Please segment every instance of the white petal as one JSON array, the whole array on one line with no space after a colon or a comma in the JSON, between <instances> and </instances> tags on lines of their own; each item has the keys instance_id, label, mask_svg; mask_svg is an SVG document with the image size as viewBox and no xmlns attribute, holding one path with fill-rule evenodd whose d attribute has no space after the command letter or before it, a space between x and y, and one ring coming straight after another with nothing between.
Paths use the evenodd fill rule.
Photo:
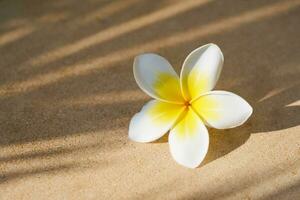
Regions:
<instances>
[{"instance_id":1,"label":"white petal","mask_svg":"<svg viewBox=\"0 0 300 200\"><path fill-rule=\"evenodd\" d=\"M243 124L252 114L252 107L241 97L233 93L224 91L212 91L200 97L192 103L193 107L206 124L212 127L219 129L224 129L236 127Z\"/></svg>"},{"instance_id":2,"label":"white petal","mask_svg":"<svg viewBox=\"0 0 300 200\"><path fill-rule=\"evenodd\" d=\"M211 91L215 86L220 75L222 68L224 60L223 54L218 46L214 44L207 44L196 49L190 53L184 61L180 76L181 82L182 91L186 99L194 99L198 97L202 94L206 92Z\"/></svg>"},{"instance_id":3,"label":"white petal","mask_svg":"<svg viewBox=\"0 0 300 200\"><path fill-rule=\"evenodd\" d=\"M139 86L145 93L154 98L162 101L169 102L182 102L183 100L180 88L180 82L178 76L168 61L164 58L158 55L149 53L140 55L135 58L133 67L135 80Z\"/></svg>"},{"instance_id":4,"label":"white petal","mask_svg":"<svg viewBox=\"0 0 300 200\"><path fill-rule=\"evenodd\" d=\"M135 114L131 120L129 127L129 138L134 141L139 142L150 142L162 137L165 133L169 131L181 114L184 109L183 105L173 104L167 103L156 100L151 100L145 105L139 113Z\"/></svg>"},{"instance_id":5,"label":"white petal","mask_svg":"<svg viewBox=\"0 0 300 200\"><path fill-rule=\"evenodd\" d=\"M173 158L180 164L186 167L192 168L196 168L202 161L207 153L208 148L209 144L209 137L208 132L206 128L200 119L194 111L189 110L186 115L170 132L169 137L169 141L170 151Z\"/></svg>"}]
</instances>

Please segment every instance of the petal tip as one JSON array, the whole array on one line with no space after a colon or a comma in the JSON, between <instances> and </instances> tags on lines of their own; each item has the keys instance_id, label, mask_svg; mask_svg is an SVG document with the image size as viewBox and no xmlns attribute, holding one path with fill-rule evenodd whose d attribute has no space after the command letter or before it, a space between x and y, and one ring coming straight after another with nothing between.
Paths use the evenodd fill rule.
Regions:
<instances>
[{"instance_id":1,"label":"petal tip","mask_svg":"<svg viewBox=\"0 0 300 200\"><path fill-rule=\"evenodd\" d=\"M152 141L149 141L142 137L139 137L139 134L134 132L135 131L131 131L133 130L129 128L128 139L134 142L145 143L150 142Z\"/></svg>"},{"instance_id":2,"label":"petal tip","mask_svg":"<svg viewBox=\"0 0 300 200\"><path fill-rule=\"evenodd\" d=\"M247 104L248 109L248 113L245 118L245 122L248 120L253 113L253 107L245 100Z\"/></svg>"},{"instance_id":3,"label":"petal tip","mask_svg":"<svg viewBox=\"0 0 300 200\"><path fill-rule=\"evenodd\" d=\"M196 163L183 162L176 159L172 156L175 161L180 165L187 168L192 169L198 168L201 164L205 158L205 157L200 161L199 161Z\"/></svg>"},{"instance_id":4,"label":"petal tip","mask_svg":"<svg viewBox=\"0 0 300 200\"><path fill-rule=\"evenodd\" d=\"M244 100L245 104L245 109L246 107L245 111L244 118L240 123L235 126L230 127L230 128L234 128L242 125L248 121L248 120L251 116L253 112L253 108L252 107L247 101L242 98Z\"/></svg>"},{"instance_id":5,"label":"petal tip","mask_svg":"<svg viewBox=\"0 0 300 200\"><path fill-rule=\"evenodd\" d=\"M188 165L180 163L179 164L185 167L190 169L194 169L198 167L200 164L196 165Z\"/></svg>"},{"instance_id":6,"label":"petal tip","mask_svg":"<svg viewBox=\"0 0 300 200\"><path fill-rule=\"evenodd\" d=\"M138 122L134 121L139 118L140 113L138 113L133 116L131 121L129 125L128 138L130 140L136 142L145 143L150 142L149 137L148 140L144 137L142 137L141 131L138 125L137 127L136 124Z\"/></svg>"},{"instance_id":7,"label":"petal tip","mask_svg":"<svg viewBox=\"0 0 300 200\"><path fill-rule=\"evenodd\" d=\"M224 57L223 53L221 49L218 45L213 43L209 43L208 45L209 47L207 48L215 48L216 52L217 50L220 55L223 63L224 61Z\"/></svg>"}]
</instances>

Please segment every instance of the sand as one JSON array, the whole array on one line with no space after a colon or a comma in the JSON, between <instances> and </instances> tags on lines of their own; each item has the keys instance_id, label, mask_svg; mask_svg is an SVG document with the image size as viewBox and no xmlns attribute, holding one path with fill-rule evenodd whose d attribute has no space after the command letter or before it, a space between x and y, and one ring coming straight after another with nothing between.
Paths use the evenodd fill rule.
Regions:
<instances>
[{"instance_id":1,"label":"sand","mask_svg":"<svg viewBox=\"0 0 300 200\"><path fill-rule=\"evenodd\" d=\"M202 0L198 1L94 0L81 1L77 0L44 1L32 0L0 0L0 200L37 199L183 199L278 199L291 200L300 199L300 81L300 0L273 1L261 0L244 1L230 0L224 1ZM182 167L171 158L166 137L156 142L145 144L131 142L127 138L130 119L150 98L139 89L133 78L132 65L134 56L146 52L155 52L167 58L179 73L184 58L194 49L209 42L217 43L224 53L225 63L217 88L234 92L248 100L255 110L252 116L242 127L226 130L210 129L210 145L208 154L201 166L193 170Z\"/></svg>"}]
</instances>

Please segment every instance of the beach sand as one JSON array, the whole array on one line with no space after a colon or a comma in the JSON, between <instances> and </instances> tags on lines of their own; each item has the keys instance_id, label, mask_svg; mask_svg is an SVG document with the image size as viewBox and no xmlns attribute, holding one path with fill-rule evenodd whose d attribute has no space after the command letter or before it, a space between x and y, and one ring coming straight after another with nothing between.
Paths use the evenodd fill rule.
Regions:
<instances>
[{"instance_id":1,"label":"beach sand","mask_svg":"<svg viewBox=\"0 0 300 200\"><path fill-rule=\"evenodd\" d=\"M165 0L160 1L132 0L89 0L85 1L73 0L48 1L28 0L0 0L0 200L39 199L70 199L74 200L101 199L206 199L277 199L290 200L300 199L300 52L300 0L260 0L244 1L230 0L224 1L202 0L185 1ZM156 142L145 144L128 141L128 126L131 118L150 98L139 89L133 77L132 67L134 56L146 52L154 52L167 58L178 73L185 58L192 50L207 43L219 44L225 57L224 67L216 89L231 91L245 98L254 108L253 115L243 126L226 130L209 129L210 137L209 151L203 163L197 169L187 169L177 164L170 155L166 136Z\"/></svg>"}]
</instances>

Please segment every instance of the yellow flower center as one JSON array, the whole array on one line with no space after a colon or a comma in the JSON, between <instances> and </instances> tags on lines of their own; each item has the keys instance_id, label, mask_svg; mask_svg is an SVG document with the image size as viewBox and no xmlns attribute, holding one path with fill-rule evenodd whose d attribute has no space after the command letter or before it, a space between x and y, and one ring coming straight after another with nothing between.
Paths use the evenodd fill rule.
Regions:
<instances>
[{"instance_id":1,"label":"yellow flower center","mask_svg":"<svg viewBox=\"0 0 300 200\"><path fill-rule=\"evenodd\" d=\"M190 102L191 101L185 101L184 104L184 106L189 107L191 105Z\"/></svg>"}]
</instances>

